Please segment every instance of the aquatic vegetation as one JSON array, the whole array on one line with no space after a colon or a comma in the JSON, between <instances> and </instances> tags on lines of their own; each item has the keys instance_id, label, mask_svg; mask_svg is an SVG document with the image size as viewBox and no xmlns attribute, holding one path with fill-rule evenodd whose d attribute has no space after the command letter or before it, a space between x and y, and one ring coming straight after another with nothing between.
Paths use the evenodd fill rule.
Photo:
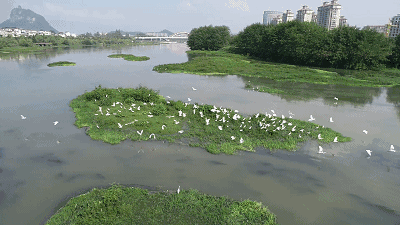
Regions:
<instances>
[{"instance_id":1,"label":"aquatic vegetation","mask_svg":"<svg viewBox=\"0 0 400 225\"><path fill-rule=\"evenodd\" d=\"M220 197L216 197L203 194L194 189L186 190L180 190L180 194L176 193L157 191L150 192L144 189L125 187L113 184L109 189L99 189L95 188L83 195L73 198L62 208L46 222L46 225L57 224L156 224L262 224L271 225L276 224L276 215L270 212L268 208L260 203L249 200L237 201L228 198L224 196Z\"/></svg>"},{"instance_id":2,"label":"aquatic vegetation","mask_svg":"<svg viewBox=\"0 0 400 225\"><path fill-rule=\"evenodd\" d=\"M73 62L63 61L59 61L61 62L56 62L48 64L47 66L51 67L60 66L74 66L77 64Z\"/></svg>"},{"instance_id":3,"label":"aquatic vegetation","mask_svg":"<svg viewBox=\"0 0 400 225\"><path fill-rule=\"evenodd\" d=\"M146 56L142 56L138 57L130 54L114 54L107 56L110 58L124 58L125 60L132 61L146 61L150 59L150 58Z\"/></svg>"},{"instance_id":4,"label":"aquatic vegetation","mask_svg":"<svg viewBox=\"0 0 400 225\"><path fill-rule=\"evenodd\" d=\"M236 154L238 150L251 151L258 146L273 150L283 149L293 151L299 148L299 144L310 139L316 139L320 144L334 142L335 138L339 142L351 141L351 137L344 137L339 133L316 124L291 118L277 117L268 113L252 115L248 117L242 115L236 110L213 106L179 101L169 101L155 91L144 87L119 89L108 89L100 86L91 91L79 96L69 104L77 115L75 124L78 128L89 127L87 133L91 138L112 144L116 144L126 139L130 139L134 141L145 140L165 140L171 142L181 141L192 146L205 148L209 152L215 154L223 153L228 154ZM317 139L319 135L324 139Z\"/></svg>"}]
</instances>

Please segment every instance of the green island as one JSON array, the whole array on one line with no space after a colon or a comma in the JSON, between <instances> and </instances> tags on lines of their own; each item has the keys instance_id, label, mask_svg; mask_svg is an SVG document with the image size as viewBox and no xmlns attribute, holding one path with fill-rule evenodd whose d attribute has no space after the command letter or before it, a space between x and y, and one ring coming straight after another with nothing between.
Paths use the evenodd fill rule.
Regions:
<instances>
[{"instance_id":1,"label":"green island","mask_svg":"<svg viewBox=\"0 0 400 225\"><path fill-rule=\"evenodd\" d=\"M60 62L56 62L48 64L47 66L51 67L60 66L74 66L77 64L73 62L63 61L58 61Z\"/></svg>"},{"instance_id":2,"label":"green island","mask_svg":"<svg viewBox=\"0 0 400 225\"><path fill-rule=\"evenodd\" d=\"M92 139L99 140L112 144L117 144L126 139L134 141L149 140L163 140L173 143L178 141L194 147L201 147L213 154L225 153L229 155L236 154L238 150L251 151L256 147L261 146L267 149L276 150L283 149L291 151L298 149L300 144L310 139L316 139L320 144L333 142L336 136L339 143L351 141L351 137L344 137L339 133L316 124L287 117L278 117L273 113L257 114L246 117L234 110L208 105L200 105L196 103L177 101L169 101L155 91L145 87L118 89L102 88L100 84L93 91L84 93L71 101L70 105L77 116L75 124L78 128L87 127L87 133ZM320 133L323 139L317 139Z\"/></svg>"},{"instance_id":3,"label":"green island","mask_svg":"<svg viewBox=\"0 0 400 225\"><path fill-rule=\"evenodd\" d=\"M145 189L130 187L125 187L113 184L109 189L93 189L87 193L73 198L46 222L46 225L73 224L175 224L179 225L194 224L257 224L276 225L276 216L260 203L248 200L241 201L237 201L224 197L216 197L203 194L194 189L186 190L180 190L179 194L174 191L154 191L150 192Z\"/></svg>"},{"instance_id":4,"label":"green island","mask_svg":"<svg viewBox=\"0 0 400 225\"><path fill-rule=\"evenodd\" d=\"M107 56L110 58L122 58L128 61L146 61L150 59L149 57L145 56L140 56L140 57L132 55L133 54L114 54Z\"/></svg>"},{"instance_id":5,"label":"green island","mask_svg":"<svg viewBox=\"0 0 400 225\"><path fill-rule=\"evenodd\" d=\"M190 58L189 62L174 64L167 64L155 66L152 70L162 73L166 72L171 73L184 73L202 75L238 75L248 77L260 77L269 79L280 82L290 82L322 84L331 84L353 86L378 87L391 87L400 84L400 69L390 68L386 68L380 71L368 70L355 70L328 68L309 67L272 62L269 62L250 56L232 53L232 47L226 47L216 51L206 51L198 50L186 51ZM267 87L251 83L247 83L245 87L249 89L254 89L260 92L277 93L281 93L281 90Z\"/></svg>"}]
</instances>

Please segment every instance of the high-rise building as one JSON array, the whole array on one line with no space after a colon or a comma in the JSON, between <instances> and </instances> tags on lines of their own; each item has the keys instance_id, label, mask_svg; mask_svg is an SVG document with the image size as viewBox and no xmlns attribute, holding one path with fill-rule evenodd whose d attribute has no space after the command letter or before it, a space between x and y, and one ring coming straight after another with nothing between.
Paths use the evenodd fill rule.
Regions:
<instances>
[{"instance_id":1,"label":"high-rise building","mask_svg":"<svg viewBox=\"0 0 400 225\"><path fill-rule=\"evenodd\" d=\"M339 26L348 26L347 20L344 16L340 16L339 22Z\"/></svg>"},{"instance_id":2,"label":"high-rise building","mask_svg":"<svg viewBox=\"0 0 400 225\"><path fill-rule=\"evenodd\" d=\"M340 15L341 5L337 3L337 0L332 0L331 3L327 2L323 2L323 6L318 7L317 19L317 23L321 26L325 27L329 30L331 30L338 27L339 25L339 21Z\"/></svg>"},{"instance_id":3,"label":"high-rise building","mask_svg":"<svg viewBox=\"0 0 400 225\"><path fill-rule=\"evenodd\" d=\"M399 14L396 16L392 17L388 26L390 27L389 33L389 37L390 37L394 38L400 34L400 14Z\"/></svg>"},{"instance_id":4,"label":"high-rise building","mask_svg":"<svg viewBox=\"0 0 400 225\"><path fill-rule=\"evenodd\" d=\"M311 23L312 22L317 23L317 13L313 12L312 15Z\"/></svg>"},{"instance_id":5,"label":"high-rise building","mask_svg":"<svg viewBox=\"0 0 400 225\"><path fill-rule=\"evenodd\" d=\"M313 10L312 10L306 5L305 5L300 9L298 10L296 16L296 20L300 21L301 22L311 22L312 20L312 16Z\"/></svg>"},{"instance_id":6,"label":"high-rise building","mask_svg":"<svg viewBox=\"0 0 400 225\"><path fill-rule=\"evenodd\" d=\"M281 15L276 16L278 17L274 17L270 23L270 24L275 25L282 23L283 20L282 19Z\"/></svg>"},{"instance_id":7,"label":"high-rise building","mask_svg":"<svg viewBox=\"0 0 400 225\"><path fill-rule=\"evenodd\" d=\"M274 17L275 19L279 14L282 18L283 12L275 11L264 11L263 18L263 24L267 25L271 23Z\"/></svg>"},{"instance_id":8,"label":"high-rise building","mask_svg":"<svg viewBox=\"0 0 400 225\"><path fill-rule=\"evenodd\" d=\"M294 20L294 13L290 10L286 10L286 13L283 13L282 20L283 24L284 23Z\"/></svg>"}]
</instances>

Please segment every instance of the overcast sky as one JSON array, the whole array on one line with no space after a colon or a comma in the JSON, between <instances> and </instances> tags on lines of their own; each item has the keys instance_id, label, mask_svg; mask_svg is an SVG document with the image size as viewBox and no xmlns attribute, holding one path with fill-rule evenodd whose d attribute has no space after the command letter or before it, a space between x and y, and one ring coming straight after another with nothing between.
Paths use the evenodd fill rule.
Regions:
<instances>
[{"instance_id":1,"label":"overcast sky","mask_svg":"<svg viewBox=\"0 0 400 225\"><path fill-rule=\"evenodd\" d=\"M290 8L295 14L303 5L307 5L316 12L318 7L322 5L322 0L288 0L284 1L268 0L0 0L0 22L8 20L11 10L19 5L24 9L29 9L43 16L57 30L79 34L87 32L107 32L117 29L128 31L157 32L165 29L175 32L185 31L189 32L194 28L209 25L217 26L222 25L228 26L234 35L247 26L258 22L262 23L263 10L273 10L284 11ZM387 23L389 18L400 14L400 0L361 1L357 0L339 0L338 3L342 5L341 15L345 16L348 20L349 25L360 27L367 25L382 25Z\"/></svg>"}]
</instances>

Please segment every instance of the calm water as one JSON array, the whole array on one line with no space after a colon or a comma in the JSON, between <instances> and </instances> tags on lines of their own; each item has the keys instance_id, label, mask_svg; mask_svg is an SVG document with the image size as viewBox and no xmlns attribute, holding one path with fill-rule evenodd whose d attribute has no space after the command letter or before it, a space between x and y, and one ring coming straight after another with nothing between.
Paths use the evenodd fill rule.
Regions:
<instances>
[{"instance_id":1,"label":"calm water","mask_svg":"<svg viewBox=\"0 0 400 225\"><path fill-rule=\"evenodd\" d=\"M2 57L0 64L0 224L42 224L72 197L86 192L94 187L105 187L114 182L130 186L159 187L164 190L193 188L210 195L225 196L238 200L248 199L261 202L277 215L279 224L400 224L400 88L359 88L328 85L295 84L287 83L280 88L294 91L298 94L294 96L273 95L244 90L247 81L268 85L274 82L266 80L228 76L218 77L183 74L161 74L151 71L155 65L187 62L186 45L180 44L159 46L137 46L120 50L92 48L49 53L38 56ZM161 95L169 95L174 100L186 101L189 96L195 102L237 109L243 114L264 113L273 109L279 115L287 116L290 109L296 119L307 120L312 113L316 123L329 127L354 140L347 143L332 143L323 146L327 154L318 154L318 142L308 142L296 153L281 151L275 153L259 148L255 153L245 152L232 156L210 154L203 149L159 142L136 142L126 141L114 146L93 140L85 134L84 130L74 126L75 116L68 105L70 101L86 91L90 91L100 84L107 88L145 86L159 90ZM125 53L150 57L150 61L136 62L106 58L110 53ZM48 62L71 61L78 63L75 67L47 67ZM387 152L391 144L396 148L396 153ZM372 150L372 156L367 158L366 149ZM338 104L334 105L334 96L339 98ZM20 114L27 116L26 120L21 119ZM59 124L54 126L52 122L58 120ZM328 122L331 116L335 122ZM192 92L192 86L198 89ZM363 133L364 128L369 134Z\"/></svg>"}]
</instances>

